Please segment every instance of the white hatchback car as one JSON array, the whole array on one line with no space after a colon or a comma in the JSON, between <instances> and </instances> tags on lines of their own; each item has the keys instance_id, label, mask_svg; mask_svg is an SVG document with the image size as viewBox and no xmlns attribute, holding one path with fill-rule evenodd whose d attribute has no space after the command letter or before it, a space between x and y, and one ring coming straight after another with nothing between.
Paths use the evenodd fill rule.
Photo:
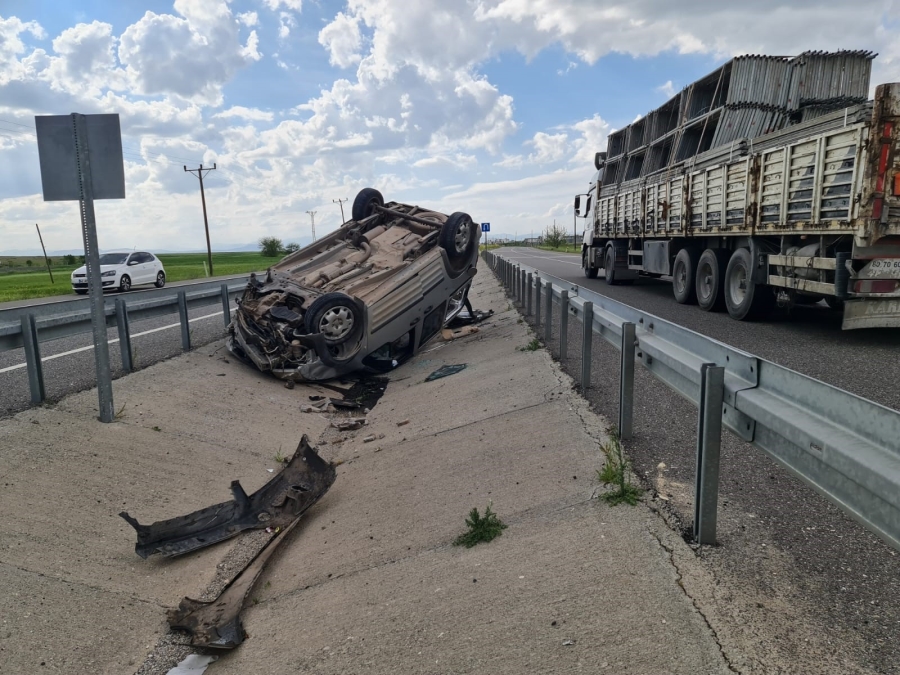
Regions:
<instances>
[{"instance_id":1,"label":"white hatchback car","mask_svg":"<svg viewBox=\"0 0 900 675\"><path fill-rule=\"evenodd\" d=\"M104 290L117 290L123 292L130 290L134 286L144 284L153 284L158 288L162 288L166 281L166 275L161 261L153 254L145 252L106 253L101 255L99 259L100 263L102 286ZM88 283L86 273L86 267L82 266L72 272L71 279L72 287L76 294L85 295L88 291Z\"/></svg>"}]
</instances>

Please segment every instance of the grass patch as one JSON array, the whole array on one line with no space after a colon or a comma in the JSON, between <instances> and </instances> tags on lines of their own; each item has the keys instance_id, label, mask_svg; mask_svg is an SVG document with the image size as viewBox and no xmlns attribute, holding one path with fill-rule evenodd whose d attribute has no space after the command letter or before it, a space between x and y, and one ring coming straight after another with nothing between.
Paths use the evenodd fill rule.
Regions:
<instances>
[{"instance_id":1,"label":"grass patch","mask_svg":"<svg viewBox=\"0 0 900 675\"><path fill-rule=\"evenodd\" d=\"M542 345L538 338L534 338L523 347L520 347L521 351L536 351L540 349Z\"/></svg>"},{"instance_id":2,"label":"grass patch","mask_svg":"<svg viewBox=\"0 0 900 675\"><path fill-rule=\"evenodd\" d=\"M557 247L553 247L544 245L538 245L532 247L541 250L562 253L577 253L580 251L581 245L573 246L570 244Z\"/></svg>"},{"instance_id":3,"label":"grass patch","mask_svg":"<svg viewBox=\"0 0 900 675\"><path fill-rule=\"evenodd\" d=\"M488 542L498 537L507 526L502 523L488 504L482 517L477 508L473 508L465 522L468 530L454 540L453 545L458 546L463 546L470 548L479 543Z\"/></svg>"},{"instance_id":4,"label":"grass patch","mask_svg":"<svg viewBox=\"0 0 900 675\"><path fill-rule=\"evenodd\" d=\"M628 473L629 466L623 455L622 447L617 435L613 434L608 442L603 445L601 449L606 459L603 469L597 471L597 478L603 485L612 485L614 489L601 495L610 505L617 505L623 503L631 505L636 505L642 493L639 487L631 483Z\"/></svg>"}]
</instances>

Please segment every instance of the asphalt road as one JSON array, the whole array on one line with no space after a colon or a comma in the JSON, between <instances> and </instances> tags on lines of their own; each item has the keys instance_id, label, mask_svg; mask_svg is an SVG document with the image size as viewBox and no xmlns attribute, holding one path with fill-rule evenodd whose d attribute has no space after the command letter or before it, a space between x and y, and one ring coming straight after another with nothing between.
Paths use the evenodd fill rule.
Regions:
<instances>
[{"instance_id":1,"label":"asphalt road","mask_svg":"<svg viewBox=\"0 0 900 675\"><path fill-rule=\"evenodd\" d=\"M48 401L53 402L71 393L96 386L92 332L40 343L44 377ZM173 313L130 323L135 368L142 368L182 352L181 336L177 308ZM23 349L0 351L0 418L31 407L30 393ZM220 300L216 298L214 304L189 310L192 346L196 347L222 338L224 334L224 322ZM122 368L117 331L113 328L108 331L110 358L113 379L125 374ZM116 409L129 402L117 400L115 383L112 388Z\"/></svg>"},{"instance_id":2,"label":"asphalt road","mask_svg":"<svg viewBox=\"0 0 900 675\"><path fill-rule=\"evenodd\" d=\"M818 623L823 635L841 634L832 647L836 653L851 653L861 672L900 673L900 642L895 637L900 624L900 555L759 451L727 433L722 438L718 547L704 547L697 552L721 582L721 592L732 594L736 613L747 617L748 625L757 620L780 625L786 639L772 648L787 653L797 649L790 615L800 613ZM602 278L591 280L583 277L578 256L511 247L497 253L598 292L757 355L891 407L900 408L898 348L900 331L840 331L840 317L824 305L795 308L793 314L758 323L737 322L724 315L676 304L668 281L643 280L630 287L608 287ZM691 523L697 409L650 376L644 368L636 368L634 438L624 446L637 476L659 497L654 501L686 531ZM619 359L616 349L594 336L591 384L586 396L596 410L612 421L617 418ZM577 380L580 376L581 330L570 327L568 353L559 359L564 369ZM557 322L549 349L558 355Z\"/></svg>"}]
</instances>

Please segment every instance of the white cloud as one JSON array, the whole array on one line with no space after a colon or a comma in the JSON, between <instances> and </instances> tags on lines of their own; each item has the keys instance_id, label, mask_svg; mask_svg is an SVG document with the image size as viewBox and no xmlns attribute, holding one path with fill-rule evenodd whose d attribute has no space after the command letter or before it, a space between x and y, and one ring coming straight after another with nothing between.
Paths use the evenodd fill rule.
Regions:
<instances>
[{"instance_id":1,"label":"white cloud","mask_svg":"<svg viewBox=\"0 0 900 675\"><path fill-rule=\"evenodd\" d=\"M676 94L676 90L673 84L672 80L668 80L668 81L656 88L656 90L663 94L667 99L671 98Z\"/></svg>"},{"instance_id":2,"label":"white cloud","mask_svg":"<svg viewBox=\"0 0 900 675\"><path fill-rule=\"evenodd\" d=\"M272 11L276 11L283 7L287 9L295 11L299 13L302 9L302 0L263 0L263 5Z\"/></svg>"},{"instance_id":3,"label":"white cloud","mask_svg":"<svg viewBox=\"0 0 900 675\"><path fill-rule=\"evenodd\" d=\"M275 115L271 112L239 106L232 106L232 107L213 115L213 118L240 118L248 120L263 121L272 121Z\"/></svg>"},{"instance_id":4,"label":"white cloud","mask_svg":"<svg viewBox=\"0 0 900 675\"><path fill-rule=\"evenodd\" d=\"M319 43L329 51L329 59L331 64L341 68L348 68L357 63L361 60L360 50L362 45L362 40L359 25L359 19L349 17L340 11L333 20L321 30L318 37Z\"/></svg>"},{"instance_id":5,"label":"white cloud","mask_svg":"<svg viewBox=\"0 0 900 675\"><path fill-rule=\"evenodd\" d=\"M244 12L236 15L237 20L242 24L248 27L253 27L259 25L259 20L257 12Z\"/></svg>"}]
</instances>

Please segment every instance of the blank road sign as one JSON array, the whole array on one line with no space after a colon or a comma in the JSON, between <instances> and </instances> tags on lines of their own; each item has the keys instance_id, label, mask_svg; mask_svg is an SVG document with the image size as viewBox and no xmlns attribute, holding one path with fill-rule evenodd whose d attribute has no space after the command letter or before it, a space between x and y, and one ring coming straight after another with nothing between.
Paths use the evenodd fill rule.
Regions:
<instances>
[{"instance_id":1,"label":"blank road sign","mask_svg":"<svg viewBox=\"0 0 900 675\"><path fill-rule=\"evenodd\" d=\"M78 200L82 198L76 153L74 123L72 115L35 116L44 201L59 201ZM84 115L87 131L93 199L125 199L124 172L119 114Z\"/></svg>"}]
</instances>

